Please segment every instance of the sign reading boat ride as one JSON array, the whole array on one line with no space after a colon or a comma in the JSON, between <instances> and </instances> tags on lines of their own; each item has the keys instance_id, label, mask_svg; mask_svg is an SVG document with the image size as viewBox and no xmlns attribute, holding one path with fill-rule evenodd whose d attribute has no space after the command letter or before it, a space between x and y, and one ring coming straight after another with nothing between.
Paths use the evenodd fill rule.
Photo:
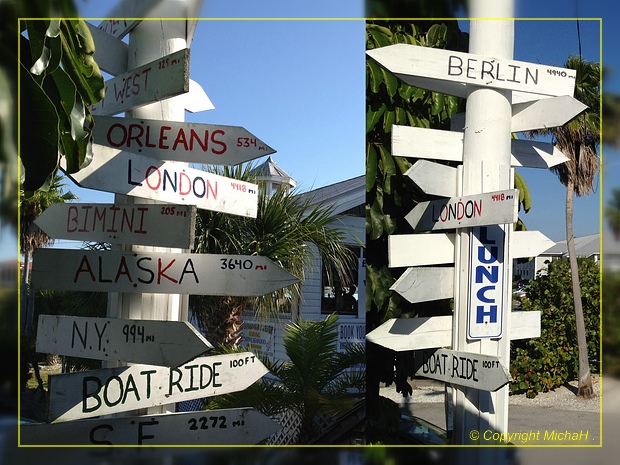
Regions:
<instances>
[{"instance_id":1,"label":"sign reading boat ride","mask_svg":"<svg viewBox=\"0 0 620 465\"><path fill-rule=\"evenodd\" d=\"M93 148L94 156L90 164L77 172L68 174L79 186L115 193L140 197L177 204L195 205L199 208L255 218L257 214L258 196L258 185L187 167L185 163L159 161L148 157L94 144Z\"/></svg>"},{"instance_id":2,"label":"sign reading boat ride","mask_svg":"<svg viewBox=\"0 0 620 465\"><path fill-rule=\"evenodd\" d=\"M269 371L252 352L236 353L197 358L179 367L165 367L149 365L139 365L55 375L50 376L49 383L50 404L49 409L49 422L73 420L151 407L183 401L240 391L245 389Z\"/></svg>"},{"instance_id":3,"label":"sign reading boat ride","mask_svg":"<svg viewBox=\"0 0 620 465\"><path fill-rule=\"evenodd\" d=\"M414 208L405 218L416 231L424 231L450 229L484 225L513 223L517 221L518 213L518 202L519 196L517 188L508 190L486 193L470 196L421 202L417 204Z\"/></svg>"},{"instance_id":4,"label":"sign reading boat ride","mask_svg":"<svg viewBox=\"0 0 620 465\"><path fill-rule=\"evenodd\" d=\"M93 131L94 140L102 145L144 155L158 159L194 163L225 165L236 165L276 152L272 148L242 127L205 124L103 116L95 116L95 125Z\"/></svg>"},{"instance_id":5,"label":"sign reading boat ride","mask_svg":"<svg viewBox=\"0 0 620 465\"><path fill-rule=\"evenodd\" d=\"M74 240L166 247L189 249L193 247L196 206L139 204L103 204L55 203L48 208L33 222L51 238Z\"/></svg>"},{"instance_id":6,"label":"sign reading boat ride","mask_svg":"<svg viewBox=\"0 0 620 465\"><path fill-rule=\"evenodd\" d=\"M495 356L469 353L443 349L425 349L415 351L415 356L416 375L430 378L458 385L489 391L495 391L511 381L511 377L508 371L500 362L499 358Z\"/></svg>"},{"instance_id":7,"label":"sign reading boat ride","mask_svg":"<svg viewBox=\"0 0 620 465\"><path fill-rule=\"evenodd\" d=\"M260 256L146 252L71 250L42 248L35 250L33 256L32 279L33 286L40 289L111 292L246 296L257 296L269 293L298 282L297 278L267 258Z\"/></svg>"}]
</instances>

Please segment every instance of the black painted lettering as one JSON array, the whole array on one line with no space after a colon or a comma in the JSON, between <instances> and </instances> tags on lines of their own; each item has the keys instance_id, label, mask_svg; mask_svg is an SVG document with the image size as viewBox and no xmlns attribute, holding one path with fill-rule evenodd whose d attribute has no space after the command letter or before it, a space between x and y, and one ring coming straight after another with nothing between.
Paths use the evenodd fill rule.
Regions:
<instances>
[{"instance_id":1,"label":"black painted lettering","mask_svg":"<svg viewBox=\"0 0 620 465\"><path fill-rule=\"evenodd\" d=\"M105 440L97 440L95 437L95 433L99 430L103 429L108 431L109 432L113 431L113 427L111 425L107 424L100 424L102 425L98 425L91 429L89 436L89 437L91 444L104 445L113 445L113 443L109 441Z\"/></svg>"},{"instance_id":2,"label":"black painted lettering","mask_svg":"<svg viewBox=\"0 0 620 465\"><path fill-rule=\"evenodd\" d=\"M71 348L75 348L75 338L76 332L82 344L82 348L86 349L86 344L88 328L88 322L85 322L84 327L84 334L81 333L76 321L73 321L73 328L72 335Z\"/></svg>"},{"instance_id":3,"label":"black painted lettering","mask_svg":"<svg viewBox=\"0 0 620 465\"><path fill-rule=\"evenodd\" d=\"M102 402L100 397L98 394L102 386L101 380L95 376L87 376L83 378L82 397L82 413L89 413L97 410L101 406ZM88 398L93 398L95 401L95 405L88 407ZM94 383L96 387L91 393L88 388L90 383Z\"/></svg>"},{"instance_id":4,"label":"black painted lettering","mask_svg":"<svg viewBox=\"0 0 620 465\"><path fill-rule=\"evenodd\" d=\"M145 426L149 426L158 425L159 423L158 421L152 420L150 421L142 421L138 423L138 443L139 445L143 445L145 439L153 439L156 437L153 435L146 435L142 432Z\"/></svg>"}]
</instances>

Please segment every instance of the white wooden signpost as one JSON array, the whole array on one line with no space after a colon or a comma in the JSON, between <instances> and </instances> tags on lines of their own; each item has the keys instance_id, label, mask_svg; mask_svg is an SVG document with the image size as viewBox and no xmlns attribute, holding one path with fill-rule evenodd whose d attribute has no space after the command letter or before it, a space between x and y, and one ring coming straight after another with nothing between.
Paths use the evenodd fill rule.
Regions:
<instances>
[{"instance_id":1,"label":"white wooden signpost","mask_svg":"<svg viewBox=\"0 0 620 465\"><path fill-rule=\"evenodd\" d=\"M455 235L451 233L438 233L436 234L405 234L388 236L388 257L389 267L393 268L415 266L454 263L454 249ZM536 256L556 244L538 231L513 231L510 247L510 259L532 257Z\"/></svg>"},{"instance_id":2,"label":"white wooden signpost","mask_svg":"<svg viewBox=\"0 0 620 465\"><path fill-rule=\"evenodd\" d=\"M492 192L468 196L422 202L416 205L405 218L415 231L430 231L475 226L516 222L518 218L518 204L519 194L517 188L504 191Z\"/></svg>"},{"instance_id":3,"label":"white wooden signpost","mask_svg":"<svg viewBox=\"0 0 620 465\"><path fill-rule=\"evenodd\" d=\"M89 419L49 424L35 424L23 425L21 429L22 443L30 445L43 445L47 444L116 446L121 445L149 446L158 445L232 445L255 444L279 430L280 426L270 418L256 410L246 407L235 409L224 409L208 411L94 419Z\"/></svg>"},{"instance_id":4,"label":"white wooden signpost","mask_svg":"<svg viewBox=\"0 0 620 465\"><path fill-rule=\"evenodd\" d=\"M435 316L433 317L421 317L390 319L366 335L367 340L392 350L399 351L406 351L451 346L453 334L453 316ZM541 311L512 311L510 315L510 326L508 330L508 339L513 340L532 338L540 336L541 326Z\"/></svg>"},{"instance_id":5,"label":"white wooden signpost","mask_svg":"<svg viewBox=\"0 0 620 465\"><path fill-rule=\"evenodd\" d=\"M107 361L117 361L174 367L181 365L202 354L213 347L190 323L183 321L133 320L107 318L46 315L39 315L36 343L36 350L40 353L55 354Z\"/></svg>"},{"instance_id":6,"label":"white wooden signpost","mask_svg":"<svg viewBox=\"0 0 620 465\"><path fill-rule=\"evenodd\" d=\"M455 197L457 194L456 190L457 182L457 169L444 164L436 163L426 160L417 160L405 173L425 194L434 195L445 197Z\"/></svg>"},{"instance_id":7,"label":"white wooden signpost","mask_svg":"<svg viewBox=\"0 0 620 465\"><path fill-rule=\"evenodd\" d=\"M486 88L502 89L553 96L573 95L576 71L562 68L481 55L427 47L404 44L396 44L367 51L367 54L405 83L423 88L415 78L445 82L451 82L467 85L482 86Z\"/></svg>"},{"instance_id":8,"label":"white wooden signpost","mask_svg":"<svg viewBox=\"0 0 620 465\"><path fill-rule=\"evenodd\" d=\"M258 256L175 253L157 252L138 252L46 249L37 249L33 255L32 283L35 288L55 290L63 290L142 293L248 296L264 295L298 282L297 278L267 258Z\"/></svg>"},{"instance_id":9,"label":"white wooden signpost","mask_svg":"<svg viewBox=\"0 0 620 465\"><path fill-rule=\"evenodd\" d=\"M172 97L189 91L189 49L184 49L153 61L110 79L105 82L105 98L91 107L92 115L111 115L119 113L157 101Z\"/></svg>"},{"instance_id":10,"label":"white wooden signpost","mask_svg":"<svg viewBox=\"0 0 620 465\"><path fill-rule=\"evenodd\" d=\"M449 298L453 297L454 289L454 267L428 267L420 266L418 267L410 267L398 278L390 288L398 293L412 303Z\"/></svg>"},{"instance_id":11,"label":"white wooden signpost","mask_svg":"<svg viewBox=\"0 0 620 465\"><path fill-rule=\"evenodd\" d=\"M254 218L256 217L258 201L258 185L187 167L185 163L159 161L152 158L98 145L93 145L94 159L89 165L76 173L68 174L80 186L104 191L185 205L195 205L199 208Z\"/></svg>"},{"instance_id":12,"label":"white wooden signpost","mask_svg":"<svg viewBox=\"0 0 620 465\"><path fill-rule=\"evenodd\" d=\"M392 155L397 156L463 162L463 133L459 132L413 127L394 125L392 131ZM550 143L517 139L511 139L511 166L546 169L565 162L569 159L558 149Z\"/></svg>"},{"instance_id":13,"label":"white wooden signpost","mask_svg":"<svg viewBox=\"0 0 620 465\"><path fill-rule=\"evenodd\" d=\"M108 16L116 19L105 20L100 23L98 28L115 37L121 39L129 33L141 20L136 18L143 18L148 16L149 14L162 0L134 0L132 1L123 1L117 4L115 8L110 12Z\"/></svg>"},{"instance_id":14,"label":"white wooden signpost","mask_svg":"<svg viewBox=\"0 0 620 465\"><path fill-rule=\"evenodd\" d=\"M507 368L501 363L498 357L443 349L423 349L415 352L415 366L419 367L416 371L416 375L422 376L449 383L487 391L495 391L508 383L512 380Z\"/></svg>"},{"instance_id":15,"label":"white wooden signpost","mask_svg":"<svg viewBox=\"0 0 620 465\"><path fill-rule=\"evenodd\" d=\"M518 103L512 105L511 132L521 132L562 126L585 110L587 106L570 95L546 98ZM459 113L451 117L451 130L456 131L463 131L465 126L465 113Z\"/></svg>"},{"instance_id":16,"label":"white wooden signpost","mask_svg":"<svg viewBox=\"0 0 620 465\"><path fill-rule=\"evenodd\" d=\"M189 249L193 247L196 207L184 205L122 204L108 204L56 203L47 208L34 222L40 228L52 238L81 241L104 242L118 244L132 244Z\"/></svg>"},{"instance_id":17,"label":"white wooden signpost","mask_svg":"<svg viewBox=\"0 0 620 465\"><path fill-rule=\"evenodd\" d=\"M266 368L255 355L250 352L236 353L197 358L179 367L165 367L139 364L123 367L56 375L51 375L49 381L49 422L57 422L80 419L156 406L244 390L268 372Z\"/></svg>"},{"instance_id":18,"label":"white wooden signpost","mask_svg":"<svg viewBox=\"0 0 620 465\"><path fill-rule=\"evenodd\" d=\"M121 118L105 116L95 116L95 125L93 131L93 136L96 143L110 147L144 155L158 159L203 164L236 165L276 152L272 148L242 127L182 122L161 121L131 118Z\"/></svg>"}]
</instances>

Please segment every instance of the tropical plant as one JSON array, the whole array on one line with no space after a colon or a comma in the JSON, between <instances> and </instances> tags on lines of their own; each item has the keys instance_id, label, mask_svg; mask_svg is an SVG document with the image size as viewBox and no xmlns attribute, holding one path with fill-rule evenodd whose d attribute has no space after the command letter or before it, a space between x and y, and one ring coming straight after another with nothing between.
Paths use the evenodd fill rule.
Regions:
<instances>
[{"instance_id":1,"label":"tropical plant","mask_svg":"<svg viewBox=\"0 0 620 465\"><path fill-rule=\"evenodd\" d=\"M527 299L523 299L522 311L537 310L541 312L541 337L524 340L512 341L512 347L516 354L511 362L510 369L513 380L511 387L511 392L524 392L529 397L534 397L539 393L555 389L576 378L580 369L580 351L576 345L578 337L575 324L574 302L572 296L572 281L569 275L571 265L569 259L559 259L549 262L546 272L539 272L535 280L531 280L528 289ZM589 365L594 373L600 371L600 313L601 295L599 263L590 258L579 258L578 262L584 319L588 343Z\"/></svg>"},{"instance_id":2,"label":"tropical plant","mask_svg":"<svg viewBox=\"0 0 620 465\"><path fill-rule=\"evenodd\" d=\"M258 255L266 257L301 279L317 253L325 264L333 266L341 280L346 282L348 275L347 271L355 262L356 258L345 244L346 230L334 225L333 209L322 203L315 203L309 194L288 193L282 189L269 196L264 189L259 189L257 218L245 218L201 209L197 214L194 250L199 253ZM301 297L301 282L270 294L249 298L225 296L190 296L190 307L211 342L236 346L241 339L242 311L252 309L260 318L280 312L290 312L291 308ZM254 178L252 165L211 169L227 177L252 182Z\"/></svg>"},{"instance_id":3,"label":"tropical plant","mask_svg":"<svg viewBox=\"0 0 620 465\"><path fill-rule=\"evenodd\" d=\"M338 316L333 314L320 321L304 320L287 325L283 338L284 348L289 361L277 361L261 360L271 373L243 391L215 397L208 405L208 409L247 407L253 407L267 415L272 416L291 410L299 420L299 428L294 443L307 444L317 433L314 422L318 414L335 415L351 408L355 398L348 392L363 392L365 387L365 371L362 367L365 362L365 352L362 345L347 346L345 353L337 352L338 324Z\"/></svg>"},{"instance_id":4,"label":"tropical plant","mask_svg":"<svg viewBox=\"0 0 620 465\"><path fill-rule=\"evenodd\" d=\"M34 249L44 247L53 243L53 239L35 225L34 220L52 204L68 202L77 198L72 192L64 190L63 176L56 174L51 181L47 190L38 190L28 195L22 191L20 198L20 250L24 257L24 267L21 278L21 297L22 329L28 333L32 326L32 312L30 312L28 285L29 281L30 261Z\"/></svg>"},{"instance_id":5,"label":"tropical plant","mask_svg":"<svg viewBox=\"0 0 620 465\"><path fill-rule=\"evenodd\" d=\"M573 208L574 196L588 195L593 190L599 167L597 148L600 140L600 101L599 97L601 76L599 63L584 61L581 57L573 56L568 59L563 67L576 70L575 89L575 98L588 106L587 110L564 125L559 127L529 132L531 136L542 134L551 134L555 145L568 157L568 161L550 168L566 188L566 231L568 252L571 265L572 286L578 339L580 368L579 375L578 396L591 397L593 392L588 361L587 343L585 330L573 229Z\"/></svg>"},{"instance_id":6,"label":"tropical plant","mask_svg":"<svg viewBox=\"0 0 620 465\"><path fill-rule=\"evenodd\" d=\"M613 233L616 240L620 240L620 189L614 189L612 193L613 196L606 207L604 213L607 219L609 225Z\"/></svg>"}]
</instances>

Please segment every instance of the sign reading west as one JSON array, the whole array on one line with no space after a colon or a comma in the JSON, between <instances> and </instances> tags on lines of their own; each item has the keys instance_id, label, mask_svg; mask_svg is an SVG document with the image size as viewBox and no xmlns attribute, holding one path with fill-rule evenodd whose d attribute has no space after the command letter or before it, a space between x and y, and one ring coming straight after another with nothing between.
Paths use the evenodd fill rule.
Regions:
<instances>
[{"instance_id":1,"label":"sign reading west","mask_svg":"<svg viewBox=\"0 0 620 465\"><path fill-rule=\"evenodd\" d=\"M500 191L462 197L429 201L418 203L405 218L416 231L425 231L449 229L483 225L513 223L518 220L518 202L519 196L517 188L504 191Z\"/></svg>"},{"instance_id":2,"label":"sign reading west","mask_svg":"<svg viewBox=\"0 0 620 465\"><path fill-rule=\"evenodd\" d=\"M269 417L251 408L245 407L236 409L225 409L185 413L178 413L125 417L115 417L103 419L89 419L51 424L29 424L21 426L21 445L145 445L232 445L255 444L278 431L281 427Z\"/></svg>"},{"instance_id":3,"label":"sign reading west","mask_svg":"<svg viewBox=\"0 0 620 465\"><path fill-rule=\"evenodd\" d=\"M129 244L190 249L193 245L195 225L196 206L139 204L102 204L56 203L47 208L34 222L40 228L52 238L82 241L105 242L120 244Z\"/></svg>"},{"instance_id":4,"label":"sign reading west","mask_svg":"<svg viewBox=\"0 0 620 465\"><path fill-rule=\"evenodd\" d=\"M424 88L416 78L420 77L432 81L440 81L525 92L552 96L573 95L576 74L575 70L561 68L500 58L495 58L441 49L405 44L397 44L366 51L367 54L405 83Z\"/></svg>"},{"instance_id":5,"label":"sign reading west","mask_svg":"<svg viewBox=\"0 0 620 465\"><path fill-rule=\"evenodd\" d=\"M49 422L65 421L104 415L240 391L245 389L266 374L268 370L252 352L237 353L198 358L178 367L166 367L147 365L135 365L124 367L71 373L50 376L49 387L50 400L49 415Z\"/></svg>"},{"instance_id":6,"label":"sign reading west","mask_svg":"<svg viewBox=\"0 0 620 465\"><path fill-rule=\"evenodd\" d=\"M190 324L184 321L132 320L69 316L39 315L36 348L38 353L56 354L108 361L116 361L166 366L179 366L214 347Z\"/></svg>"},{"instance_id":7,"label":"sign reading west","mask_svg":"<svg viewBox=\"0 0 620 465\"><path fill-rule=\"evenodd\" d=\"M93 144L94 157L90 164L76 173L67 174L80 186L119 194L129 195L177 204L194 205L198 208L255 218L257 214L258 196L258 185L187 167L184 163L159 161L152 158Z\"/></svg>"},{"instance_id":8,"label":"sign reading west","mask_svg":"<svg viewBox=\"0 0 620 465\"><path fill-rule=\"evenodd\" d=\"M161 160L179 161L193 163L224 165L236 165L276 152L272 148L242 127L128 118L119 118L103 116L95 116L95 125L93 131L94 140L99 144L134 153L138 153Z\"/></svg>"},{"instance_id":9,"label":"sign reading west","mask_svg":"<svg viewBox=\"0 0 620 465\"><path fill-rule=\"evenodd\" d=\"M455 351L444 349L429 349L415 352L415 364L417 368L416 375L430 378L450 383L487 391L495 391L512 380L508 370L500 362L499 358L494 356Z\"/></svg>"},{"instance_id":10,"label":"sign reading west","mask_svg":"<svg viewBox=\"0 0 620 465\"><path fill-rule=\"evenodd\" d=\"M34 251L32 281L34 286L41 289L112 292L247 296L258 296L269 293L298 282L297 278L267 258L258 256L147 252L70 250L41 248Z\"/></svg>"},{"instance_id":11,"label":"sign reading west","mask_svg":"<svg viewBox=\"0 0 620 465\"><path fill-rule=\"evenodd\" d=\"M154 102L163 100L189 91L189 49L183 49L117 76L105 82L105 97L99 102L91 107L92 115L111 115L119 113Z\"/></svg>"}]
</instances>

